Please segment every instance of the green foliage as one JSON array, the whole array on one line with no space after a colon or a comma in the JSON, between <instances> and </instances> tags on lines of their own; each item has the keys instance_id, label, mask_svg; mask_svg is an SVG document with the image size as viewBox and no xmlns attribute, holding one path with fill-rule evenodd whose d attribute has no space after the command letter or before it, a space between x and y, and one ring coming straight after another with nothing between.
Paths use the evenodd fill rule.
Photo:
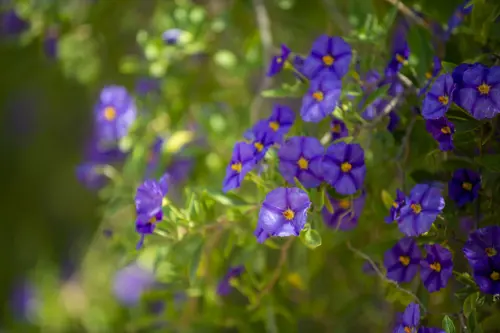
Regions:
<instances>
[{"instance_id":1,"label":"green foliage","mask_svg":"<svg viewBox=\"0 0 500 333\"><path fill-rule=\"evenodd\" d=\"M419 91L428 80L426 76L435 54L442 59L443 73L451 74L458 64L473 59L495 63L479 46L495 51L500 47L495 20L500 13L500 3L484 0L475 1L472 13L446 43L438 40L428 21L420 19L409 8L417 8L434 20L444 24L461 1L403 1L382 0L292 1L124 1L118 5L107 1L75 1L17 1L14 8L33 24L14 44L26 52L44 36L45 28L57 23L61 31L56 71L85 88L95 101L103 85L120 84L132 91L133 83L144 77L158 79L159 89L144 94L134 91L139 117L118 147L129 154L122 165L104 165L94 169L109 181L97 194L101 207L101 225L86 247L78 249L80 257L77 274L62 282L42 255L30 281L38 289L39 306L29 318L29 324L50 332L149 332L153 326L167 321L158 331L187 332L392 332L395 314L414 302L420 304L425 323L448 332L488 333L498 329L499 313L493 298L482 294L468 269L460 248L468 235L459 227L460 217L471 216L483 226L497 222L500 161L496 134L497 120L475 120L468 112L453 104L446 117L455 125L455 154L440 151L413 108L422 106ZM290 105L297 111L310 82L288 61L281 74L271 79L265 76L271 57L278 53L280 43L288 45L296 55L308 55L313 39L323 33L345 37L354 50L353 63L343 83L341 100L332 114L345 122L350 133L337 142L359 143L364 148L367 173L364 185L366 200L355 229L329 228L323 221L323 212L338 213L330 198L353 204L360 194L341 196L325 183L315 189L306 189L296 177L294 184L287 184L281 176L276 151L268 150L264 162L247 175L239 190L222 193L222 183L234 143L244 140L243 133L254 125L254 120L268 118L274 102ZM430 294L420 277L402 285L388 279L383 257L403 235L395 224L383 223L394 203L396 188L408 194L414 184L436 182L446 185L455 169L468 168L481 171L483 184L478 204L458 208L446 194L446 207L430 231L417 238L417 244L439 244L449 247L454 256L454 275L445 289ZM312 202L306 225L298 237L273 237L260 244L254 235L261 205L269 191L281 186L301 188ZM144 249L135 250L140 237L135 230L134 193L146 177L151 147L157 137L165 138L156 167L148 177L157 179L184 157L193 163L192 171L182 164L175 174L189 171L182 181L174 178L162 207L163 220L157 224L154 233L145 237ZM391 96L391 85L385 84L366 94L360 83L365 72L375 69L382 73L391 56L392 34L398 31L404 18L411 22L407 39L412 53L399 74L406 91L399 97ZM141 303L130 309L122 305L114 294L116 272L134 262L151 271L158 285L141 294ZM326 147L332 139L329 119L316 124L302 122L296 111L297 120L288 135L318 137ZM393 132L387 131L388 115L378 115L368 121L362 112L381 99L401 118ZM178 43L169 46L161 37L167 29L182 29ZM225 279L228 269L244 265L244 274ZM164 302L166 308L155 314L147 307L154 301ZM229 296L217 292L221 282L232 287ZM14 332L28 332L23 324L13 324ZM112 237L103 236L103 230L112 230ZM343 216L354 212L349 206ZM368 263L369 273L362 269Z\"/></svg>"}]
</instances>

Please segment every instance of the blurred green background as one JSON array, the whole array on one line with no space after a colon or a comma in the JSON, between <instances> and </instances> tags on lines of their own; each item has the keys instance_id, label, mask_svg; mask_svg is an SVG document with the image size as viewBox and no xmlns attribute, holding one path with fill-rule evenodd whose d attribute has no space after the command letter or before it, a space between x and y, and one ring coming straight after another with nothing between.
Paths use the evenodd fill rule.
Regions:
<instances>
[{"instance_id":1,"label":"blurred green background","mask_svg":"<svg viewBox=\"0 0 500 333\"><path fill-rule=\"evenodd\" d=\"M0 36L0 71L1 75L0 102L2 114L0 183L4 192L0 210L3 223L0 233L1 254L0 299L9 300L15 284L37 267L50 267L56 270L79 263L99 230L102 214L99 208L100 198L80 184L75 177L75 166L83 160L84 146L92 131L92 110L101 88L109 83L123 85L133 92L137 79L145 76L162 78L162 90L157 99L139 103L139 107L153 110L154 116L146 121L162 119L162 112L168 109L170 123L179 129L185 128L190 121L198 122L201 133L208 136L209 147L216 149L215 154L205 151L199 155L194 178L198 180L197 186L219 187L233 144L254 121L268 114L274 100L257 97L260 89L271 88L271 81L262 80L267 60L282 43L305 55L315 37L323 33L357 39L360 51L370 57L370 63L380 68L388 61L389 30L382 25L383 18L394 12L393 5L386 0L209 0L203 1L125 0L67 0L61 1L17 0L3 6L13 6L20 15L31 23L31 27L21 34ZM472 39L473 32L466 27L463 31L465 38L453 37L446 47L446 60L455 63L476 56L483 43L480 38ZM164 30L178 27L189 32L190 41L175 60L163 60L161 35ZM462 0L440 1L403 1L408 6L414 5L433 19L444 24ZM373 296L374 280L360 287L359 280L354 280L342 297L354 307L365 291L375 310L384 295ZM50 26L58 26L58 56L52 60L43 50L44 33ZM335 258L316 257L316 260L327 260L331 276L350 274L360 269L359 261L355 269L335 271L335 266L350 266L350 259L340 255ZM262 45L262 12L256 9L261 4L267 9L273 48L265 49ZM8 321L12 319L9 301L1 302L4 319ZM350 310L337 309L346 322L358 320ZM330 332L334 331L333 323L324 317L317 319ZM316 305L320 313L328 306L326 301ZM375 318L378 314L360 311L359 315ZM301 102L292 98L284 102L294 106ZM275 78L274 87L289 79Z\"/></svg>"}]
</instances>

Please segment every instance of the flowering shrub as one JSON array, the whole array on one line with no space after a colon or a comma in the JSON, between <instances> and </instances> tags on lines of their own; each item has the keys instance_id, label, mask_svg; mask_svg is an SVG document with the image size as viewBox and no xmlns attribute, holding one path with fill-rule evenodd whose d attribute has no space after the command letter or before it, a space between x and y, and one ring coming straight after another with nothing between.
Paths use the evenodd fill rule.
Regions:
<instances>
[{"instance_id":1,"label":"flowering shrub","mask_svg":"<svg viewBox=\"0 0 500 333\"><path fill-rule=\"evenodd\" d=\"M70 331L74 324L90 332L152 331L187 332L302 332L308 329L323 332L476 333L498 332L500 325L500 231L497 208L500 163L497 116L500 111L500 41L500 3L486 0L461 3L418 1L314 1L328 13L329 28L317 25L306 3L278 1L283 8L256 0L248 10L242 0L222 10L186 1L156 4L150 24L134 26L141 52L125 55L119 66L121 73L136 78L135 92L119 81L105 84L74 68L88 60L69 56L70 40L64 40L65 29L49 28L44 44L51 61L59 61L69 76L96 87L92 134L76 174L82 185L98 194L103 207L102 226L71 279L59 287L40 284L30 294L31 324ZM36 10L20 6L3 13L4 34L17 35L30 28L29 18ZM306 34L295 35L293 24L276 23L291 32L274 34L270 17L293 17L285 7L297 6L300 15L293 20L313 23ZM249 9L255 11L257 30L250 34L247 22ZM82 296L81 307L67 307L64 299ZM243 30L244 41L233 37L234 25ZM256 72L262 73L256 89L252 81ZM59 298L42 291L57 288ZM104 6L88 2L86 7ZM23 10L23 18L15 10Z\"/></svg>"}]
</instances>

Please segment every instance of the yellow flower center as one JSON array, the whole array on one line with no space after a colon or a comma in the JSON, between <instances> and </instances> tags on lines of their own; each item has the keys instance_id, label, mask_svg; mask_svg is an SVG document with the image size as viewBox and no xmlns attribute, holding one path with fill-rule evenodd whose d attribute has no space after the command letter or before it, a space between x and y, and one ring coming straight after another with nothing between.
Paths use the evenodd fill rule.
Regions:
<instances>
[{"instance_id":1,"label":"yellow flower center","mask_svg":"<svg viewBox=\"0 0 500 333\"><path fill-rule=\"evenodd\" d=\"M422 208L420 204L411 204L410 206L413 211L415 214L419 214L422 210Z\"/></svg>"},{"instance_id":2,"label":"yellow flower center","mask_svg":"<svg viewBox=\"0 0 500 333\"><path fill-rule=\"evenodd\" d=\"M340 207L345 210L349 208L350 208L351 204L349 200L340 200L339 203L339 207Z\"/></svg>"},{"instance_id":3,"label":"yellow flower center","mask_svg":"<svg viewBox=\"0 0 500 333\"><path fill-rule=\"evenodd\" d=\"M241 173L242 169L242 164L240 162L236 162L231 165L231 169L237 172L237 173Z\"/></svg>"},{"instance_id":4,"label":"yellow flower center","mask_svg":"<svg viewBox=\"0 0 500 333\"><path fill-rule=\"evenodd\" d=\"M345 162L341 164L341 168L342 172L346 173L350 171L351 171L352 167L351 163Z\"/></svg>"},{"instance_id":5,"label":"yellow flower center","mask_svg":"<svg viewBox=\"0 0 500 333\"><path fill-rule=\"evenodd\" d=\"M319 102L320 102L324 99L324 95L323 92L319 91L317 91L312 94L312 95L315 100Z\"/></svg>"},{"instance_id":6,"label":"yellow flower center","mask_svg":"<svg viewBox=\"0 0 500 333\"><path fill-rule=\"evenodd\" d=\"M406 59L401 55L400 54L396 54L396 59L399 63L404 64L406 61Z\"/></svg>"},{"instance_id":7,"label":"yellow flower center","mask_svg":"<svg viewBox=\"0 0 500 333\"><path fill-rule=\"evenodd\" d=\"M485 251L488 257L492 257L496 255L497 253L496 249L494 248L486 248Z\"/></svg>"},{"instance_id":8,"label":"yellow flower center","mask_svg":"<svg viewBox=\"0 0 500 333\"><path fill-rule=\"evenodd\" d=\"M152 224L157 222L157 220L156 216L154 216L150 218L148 222Z\"/></svg>"},{"instance_id":9,"label":"yellow flower center","mask_svg":"<svg viewBox=\"0 0 500 333\"><path fill-rule=\"evenodd\" d=\"M407 266L408 266L410 262L410 258L407 256L400 256L399 259L399 261L402 265Z\"/></svg>"},{"instance_id":10,"label":"yellow flower center","mask_svg":"<svg viewBox=\"0 0 500 333\"><path fill-rule=\"evenodd\" d=\"M472 190L472 184L468 182L463 182L462 184L462 188L465 190L470 191Z\"/></svg>"},{"instance_id":11,"label":"yellow flower center","mask_svg":"<svg viewBox=\"0 0 500 333\"><path fill-rule=\"evenodd\" d=\"M254 146L257 150L259 152L261 152L262 151L264 147L262 143L258 142L256 142L255 141Z\"/></svg>"},{"instance_id":12,"label":"yellow flower center","mask_svg":"<svg viewBox=\"0 0 500 333\"><path fill-rule=\"evenodd\" d=\"M399 206L399 205L395 200L392 205L394 208L398 208Z\"/></svg>"},{"instance_id":13,"label":"yellow flower center","mask_svg":"<svg viewBox=\"0 0 500 333\"><path fill-rule=\"evenodd\" d=\"M407 326L405 326L404 331L406 333L414 333L415 331L415 329L411 327Z\"/></svg>"},{"instance_id":14,"label":"yellow flower center","mask_svg":"<svg viewBox=\"0 0 500 333\"><path fill-rule=\"evenodd\" d=\"M431 264L430 263L430 268L435 271L438 272L442 271L441 270L441 266L439 262L435 262Z\"/></svg>"},{"instance_id":15,"label":"yellow flower center","mask_svg":"<svg viewBox=\"0 0 500 333\"><path fill-rule=\"evenodd\" d=\"M451 134L451 130L449 126L446 126L441 128L441 132L444 134Z\"/></svg>"},{"instance_id":16,"label":"yellow flower center","mask_svg":"<svg viewBox=\"0 0 500 333\"><path fill-rule=\"evenodd\" d=\"M108 121L113 121L116 117L116 109L113 107L109 106L104 109L104 118Z\"/></svg>"},{"instance_id":17,"label":"yellow flower center","mask_svg":"<svg viewBox=\"0 0 500 333\"><path fill-rule=\"evenodd\" d=\"M427 79L431 79L432 77L432 73L431 72L427 72L426 71L425 76Z\"/></svg>"},{"instance_id":18,"label":"yellow flower center","mask_svg":"<svg viewBox=\"0 0 500 333\"><path fill-rule=\"evenodd\" d=\"M341 128L340 124L334 124L331 129L333 133L339 133L341 132Z\"/></svg>"},{"instance_id":19,"label":"yellow flower center","mask_svg":"<svg viewBox=\"0 0 500 333\"><path fill-rule=\"evenodd\" d=\"M303 157L301 157L298 161L297 163L300 169L304 170L308 169L308 160Z\"/></svg>"},{"instance_id":20,"label":"yellow flower center","mask_svg":"<svg viewBox=\"0 0 500 333\"><path fill-rule=\"evenodd\" d=\"M283 60L282 57L277 57L276 60L277 63L280 64L281 64Z\"/></svg>"},{"instance_id":21,"label":"yellow flower center","mask_svg":"<svg viewBox=\"0 0 500 333\"><path fill-rule=\"evenodd\" d=\"M286 220L290 221L291 220L294 218L295 214L291 209L286 209L288 210L285 210L282 214Z\"/></svg>"},{"instance_id":22,"label":"yellow flower center","mask_svg":"<svg viewBox=\"0 0 500 333\"><path fill-rule=\"evenodd\" d=\"M278 122L271 121L269 124L269 126L274 132L275 130L275 132L279 130L280 126Z\"/></svg>"},{"instance_id":23,"label":"yellow flower center","mask_svg":"<svg viewBox=\"0 0 500 333\"><path fill-rule=\"evenodd\" d=\"M485 95L489 94L491 88L492 87L485 83L482 83L481 85L477 87L478 90L481 95Z\"/></svg>"},{"instance_id":24,"label":"yellow flower center","mask_svg":"<svg viewBox=\"0 0 500 333\"><path fill-rule=\"evenodd\" d=\"M329 55L326 55L322 57L322 59L323 63L327 66L331 66L334 62L335 61L334 57L333 57Z\"/></svg>"},{"instance_id":25,"label":"yellow flower center","mask_svg":"<svg viewBox=\"0 0 500 333\"><path fill-rule=\"evenodd\" d=\"M448 96L442 95L444 96L440 96L439 95L438 100L441 104L446 105L448 104L449 100Z\"/></svg>"},{"instance_id":26,"label":"yellow flower center","mask_svg":"<svg viewBox=\"0 0 500 333\"><path fill-rule=\"evenodd\" d=\"M490 276L492 280L496 281L500 280L500 273L495 271L493 271Z\"/></svg>"}]
</instances>

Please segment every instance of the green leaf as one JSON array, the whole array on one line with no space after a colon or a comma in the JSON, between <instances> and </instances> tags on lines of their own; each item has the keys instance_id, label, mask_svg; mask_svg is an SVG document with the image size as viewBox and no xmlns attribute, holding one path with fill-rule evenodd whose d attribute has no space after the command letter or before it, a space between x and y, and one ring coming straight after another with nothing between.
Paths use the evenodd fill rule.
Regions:
<instances>
[{"instance_id":1,"label":"green leaf","mask_svg":"<svg viewBox=\"0 0 500 333\"><path fill-rule=\"evenodd\" d=\"M223 193L219 191L205 190L203 190L203 193L212 199L221 204L225 206L250 206L251 204L247 202L243 199L237 195L232 193Z\"/></svg>"},{"instance_id":2,"label":"green leaf","mask_svg":"<svg viewBox=\"0 0 500 333\"><path fill-rule=\"evenodd\" d=\"M475 309L474 308L469 314L467 322L468 323L468 327L470 332L476 332L478 326L477 317L477 313Z\"/></svg>"},{"instance_id":3,"label":"green leaf","mask_svg":"<svg viewBox=\"0 0 500 333\"><path fill-rule=\"evenodd\" d=\"M306 231L302 233L301 232L301 237L300 237L302 241L308 248L313 249L314 249L318 247L322 244L321 234L320 236L319 232L313 229L310 229Z\"/></svg>"},{"instance_id":4,"label":"green leaf","mask_svg":"<svg viewBox=\"0 0 500 333\"><path fill-rule=\"evenodd\" d=\"M441 64L446 73L452 73L453 71L457 66L456 64L449 62L442 61Z\"/></svg>"},{"instance_id":5,"label":"green leaf","mask_svg":"<svg viewBox=\"0 0 500 333\"><path fill-rule=\"evenodd\" d=\"M403 306L407 306L414 300L412 296L399 289L398 288L396 284L391 282L388 282L386 286L386 295L385 297L387 301L392 303L397 302L403 305Z\"/></svg>"},{"instance_id":6,"label":"green leaf","mask_svg":"<svg viewBox=\"0 0 500 333\"><path fill-rule=\"evenodd\" d=\"M382 86L377 89L366 98L360 111L358 112L362 112L377 99L378 99L386 95L388 90L391 86L388 84Z\"/></svg>"},{"instance_id":7,"label":"green leaf","mask_svg":"<svg viewBox=\"0 0 500 333\"><path fill-rule=\"evenodd\" d=\"M296 186L305 192L308 193L307 188L306 190L304 186L303 186L298 178L294 177L294 181Z\"/></svg>"},{"instance_id":8,"label":"green leaf","mask_svg":"<svg viewBox=\"0 0 500 333\"><path fill-rule=\"evenodd\" d=\"M425 74L429 67L432 62L432 58L434 54L432 46L430 42L431 38L430 32L426 29L416 25L412 25L408 34L408 41L412 56L416 57L418 60L418 64L416 67L416 71L418 76L419 82L425 82L426 79Z\"/></svg>"},{"instance_id":9,"label":"green leaf","mask_svg":"<svg viewBox=\"0 0 500 333\"><path fill-rule=\"evenodd\" d=\"M442 327L445 331L447 333L456 333L456 329L454 324L452 320L449 316L445 315L442 322Z\"/></svg>"},{"instance_id":10,"label":"green leaf","mask_svg":"<svg viewBox=\"0 0 500 333\"><path fill-rule=\"evenodd\" d=\"M192 284L196 279L197 275L197 273L202 256L204 246L203 242L200 242L196 248L191 258L189 268L189 278Z\"/></svg>"},{"instance_id":11,"label":"green leaf","mask_svg":"<svg viewBox=\"0 0 500 333\"><path fill-rule=\"evenodd\" d=\"M394 201L390 194L385 190L382 190L381 195L382 200L386 208L389 209L392 207Z\"/></svg>"},{"instance_id":12,"label":"green leaf","mask_svg":"<svg viewBox=\"0 0 500 333\"><path fill-rule=\"evenodd\" d=\"M325 206L330 214L332 214L334 213L334 209L331 202L327 192L325 187L323 191L324 202Z\"/></svg>"},{"instance_id":13,"label":"green leaf","mask_svg":"<svg viewBox=\"0 0 500 333\"><path fill-rule=\"evenodd\" d=\"M481 327L484 331L488 332L491 331L493 332L499 328L498 323L500 323L500 313L498 312L488 317L481 322L481 325L476 328L476 330Z\"/></svg>"},{"instance_id":14,"label":"green leaf","mask_svg":"<svg viewBox=\"0 0 500 333\"><path fill-rule=\"evenodd\" d=\"M274 98L295 97L301 97L306 93L307 89L307 85L300 83L302 82L297 82L296 84L292 85L285 83L279 88L269 90L265 90L260 93L264 97Z\"/></svg>"},{"instance_id":15,"label":"green leaf","mask_svg":"<svg viewBox=\"0 0 500 333\"><path fill-rule=\"evenodd\" d=\"M477 300L479 296L479 292L475 292L467 297L464 302L463 307L463 311L464 315L468 318L471 313L475 310L477 302Z\"/></svg>"},{"instance_id":16,"label":"green leaf","mask_svg":"<svg viewBox=\"0 0 500 333\"><path fill-rule=\"evenodd\" d=\"M492 171L496 172L500 172L500 154L490 154L488 155L484 155L476 158L475 161L479 164Z\"/></svg>"}]
</instances>

